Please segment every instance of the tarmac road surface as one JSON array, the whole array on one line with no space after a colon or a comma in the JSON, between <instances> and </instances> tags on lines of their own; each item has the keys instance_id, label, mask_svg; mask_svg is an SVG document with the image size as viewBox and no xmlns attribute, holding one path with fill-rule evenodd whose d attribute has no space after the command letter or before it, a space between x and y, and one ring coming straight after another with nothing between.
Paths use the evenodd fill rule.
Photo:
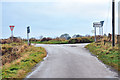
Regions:
<instances>
[{"instance_id":1,"label":"tarmac road surface","mask_svg":"<svg viewBox=\"0 0 120 80\"><path fill-rule=\"evenodd\" d=\"M37 44L34 46L39 47L43 47L47 50L48 54L44 61L40 62L35 69L34 71L29 74L26 78L116 78L114 77L118 76L117 72L111 71L110 68L108 68L94 56L92 56L90 52L86 49L83 47L88 44L59 44L61 45L53 44Z\"/></svg>"}]
</instances>

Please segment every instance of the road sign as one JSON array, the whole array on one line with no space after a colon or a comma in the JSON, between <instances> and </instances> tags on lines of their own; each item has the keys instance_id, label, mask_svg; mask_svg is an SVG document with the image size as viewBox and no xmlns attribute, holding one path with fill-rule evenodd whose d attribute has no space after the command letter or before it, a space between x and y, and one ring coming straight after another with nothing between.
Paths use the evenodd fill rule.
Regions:
<instances>
[{"instance_id":1,"label":"road sign","mask_svg":"<svg viewBox=\"0 0 120 80\"><path fill-rule=\"evenodd\" d=\"M12 32L15 26L9 26L11 30Z\"/></svg>"},{"instance_id":2,"label":"road sign","mask_svg":"<svg viewBox=\"0 0 120 80\"><path fill-rule=\"evenodd\" d=\"M28 25L27 29L27 33L30 33L30 27Z\"/></svg>"},{"instance_id":3,"label":"road sign","mask_svg":"<svg viewBox=\"0 0 120 80\"><path fill-rule=\"evenodd\" d=\"M104 21L100 21L101 25L102 27L104 23Z\"/></svg>"},{"instance_id":4,"label":"road sign","mask_svg":"<svg viewBox=\"0 0 120 80\"><path fill-rule=\"evenodd\" d=\"M13 30L15 26L11 25L12 26L9 26L11 30L11 35L12 41L13 43Z\"/></svg>"},{"instance_id":5,"label":"road sign","mask_svg":"<svg viewBox=\"0 0 120 80\"><path fill-rule=\"evenodd\" d=\"M101 22L94 22L93 25L93 27L102 27L102 26Z\"/></svg>"}]
</instances>

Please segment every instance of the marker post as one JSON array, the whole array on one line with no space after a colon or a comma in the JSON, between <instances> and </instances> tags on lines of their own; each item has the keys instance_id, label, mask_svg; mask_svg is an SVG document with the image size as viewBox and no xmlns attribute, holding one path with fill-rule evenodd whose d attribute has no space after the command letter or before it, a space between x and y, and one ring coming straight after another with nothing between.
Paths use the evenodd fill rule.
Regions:
<instances>
[{"instance_id":1,"label":"marker post","mask_svg":"<svg viewBox=\"0 0 120 80\"><path fill-rule=\"evenodd\" d=\"M29 38L30 28L28 25L27 30L27 34L28 46L30 46Z\"/></svg>"}]
</instances>

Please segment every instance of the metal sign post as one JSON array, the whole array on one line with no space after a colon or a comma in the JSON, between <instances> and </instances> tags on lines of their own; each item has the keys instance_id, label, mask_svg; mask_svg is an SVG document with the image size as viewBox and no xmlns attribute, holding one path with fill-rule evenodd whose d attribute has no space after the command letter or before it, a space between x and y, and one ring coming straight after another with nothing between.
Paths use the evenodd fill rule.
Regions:
<instances>
[{"instance_id":1,"label":"metal sign post","mask_svg":"<svg viewBox=\"0 0 120 80\"><path fill-rule=\"evenodd\" d=\"M27 30L27 35L28 45L30 45L29 39L30 27L28 25Z\"/></svg>"},{"instance_id":2,"label":"metal sign post","mask_svg":"<svg viewBox=\"0 0 120 80\"><path fill-rule=\"evenodd\" d=\"M13 43L13 30L15 26L9 26L11 30L11 39Z\"/></svg>"}]
</instances>

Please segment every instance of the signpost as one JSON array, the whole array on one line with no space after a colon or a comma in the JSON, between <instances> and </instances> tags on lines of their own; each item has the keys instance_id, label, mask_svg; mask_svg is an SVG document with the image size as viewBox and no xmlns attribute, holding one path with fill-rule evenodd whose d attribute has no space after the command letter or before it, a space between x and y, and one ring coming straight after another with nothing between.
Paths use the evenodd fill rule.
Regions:
<instances>
[{"instance_id":1,"label":"signpost","mask_svg":"<svg viewBox=\"0 0 120 80\"><path fill-rule=\"evenodd\" d=\"M101 22L94 22L93 25L94 29L95 33L94 31L95 35L95 43L96 41L96 28L99 27L99 34L101 34L102 33L103 36L103 28L104 21L99 21ZM102 28L102 32L101 33L101 28Z\"/></svg>"},{"instance_id":2,"label":"signpost","mask_svg":"<svg viewBox=\"0 0 120 80\"><path fill-rule=\"evenodd\" d=\"M30 45L29 39L30 27L28 25L27 29L27 33L28 45Z\"/></svg>"},{"instance_id":3,"label":"signpost","mask_svg":"<svg viewBox=\"0 0 120 80\"><path fill-rule=\"evenodd\" d=\"M11 35L12 41L13 43L13 30L15 26L11 25L12 26L9 26L11 30Z\"/></svg>"},{"instance_id":4,"label":"signpost","mask_svg":"<svg viewBox=\"0 0 120 80\"><path fill-rule=\"evenodd\" d=\"M99 28L101 27L101 23L99 22L94 22L93 25L95 33L95 43L96 41L96 27L100 27ZM100 31L99 30L99 32L100 32Z\"/></svg>"}]
</instances>

